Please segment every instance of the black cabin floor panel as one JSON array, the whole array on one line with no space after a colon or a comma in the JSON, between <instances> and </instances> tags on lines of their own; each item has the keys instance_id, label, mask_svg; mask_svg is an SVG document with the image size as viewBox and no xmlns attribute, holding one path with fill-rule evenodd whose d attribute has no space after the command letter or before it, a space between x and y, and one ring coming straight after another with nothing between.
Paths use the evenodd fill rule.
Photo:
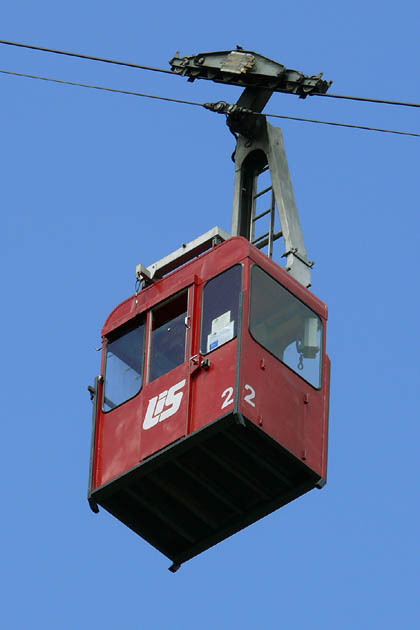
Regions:
<instances>
[{"instance_id":1,"label":"black cabin floor panel","mask_svg":"<svg viewBox=\"0 0 420 630\"><path fill-rule=\"evenodd\" d=\"M231 415L174 444L112 482L94 492L92 496L95 501L177 564L187 560L311 489L316 485L320 477L254 425L248 422L243 426Z\"/></svg>"}]
</instances>

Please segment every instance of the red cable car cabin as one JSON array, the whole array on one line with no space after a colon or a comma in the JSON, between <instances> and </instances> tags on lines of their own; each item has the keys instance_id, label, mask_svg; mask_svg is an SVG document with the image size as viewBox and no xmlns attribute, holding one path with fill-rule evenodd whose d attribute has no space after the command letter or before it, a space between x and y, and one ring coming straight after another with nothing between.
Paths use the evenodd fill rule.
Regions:
<instances>
[{"instance_id":1,"label":"red cable car cabin","mask_svg":"<svg viewBox=\"0 0 420 630\"><path fill-rule=\"evenodd\" d=\"M101 376L96 380L89 499L92 509L103 507L173 561L172 570L206 549L313 488L323 486L326 478L329 381L329 360L325 352L326 306L279 266L241 236L223 242L120 304L109 316L102 331L104 344Z\"/></svg>"}]
</instances>

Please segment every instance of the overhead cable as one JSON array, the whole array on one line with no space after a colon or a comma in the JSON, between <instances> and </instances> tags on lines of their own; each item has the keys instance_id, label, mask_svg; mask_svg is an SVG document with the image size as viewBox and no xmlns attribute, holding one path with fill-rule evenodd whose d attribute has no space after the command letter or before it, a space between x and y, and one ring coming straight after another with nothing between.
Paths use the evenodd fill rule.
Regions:
<instances>
[{"instance_id":1,"label":"overhead cable","mask_svg":"<svg viewBox=\"0 0 420 630\"><path fill-rule=\"evenodd\" d=\"M139 69L169 74L173 76L179 76L171 70L117 60L66 51L17 42L13 42L5 40L0 40L1 44L56 54L101 62ZM338 99L342 99L383 104L420 108L420 103L413 103L390 100L336 94L326 93L313 93L312 96L320 96Z\"/></svg>"},{"instance_id":2,"label":"overhead cable","mask_svg":"<svg viewBox=\"0 0 420 630\"><path fill-rule=\"evenodd\" d=\"M209 108L203 103L174 98L148 94L96 85L69 81L35 75L4 70L0 69L0 73L13 76L28 78L50 82L110 92L176 103ZM409 136L420 137L419 133L401 131L350 124L312 119L269 113L260 114L255 112L256 115L263 115L269 117L305 122L365 130Z\"/></svg>"},{"instance_id":3,"label":"overhead cable","mask_svg":"<svg viewBox=\"0 0 420 630\"><path fill-rule=\"evenodd\" d=\"M337 94L325 93L314 93L310 95L319 96L340 99L344 99L357 101L377 103L380 104L387 104L401 106L420 108L420 103L413 103L389 100L369 98L365 97L349 96Z\"/></svg>"},{"instance_id":4,"label":"overhead cable","mask_svg":"<svg viewBox=\"0 0 420 630\"><path fill-rule=\"evenodd\" d=\"M312 123L343 127L364 130L403 135L418 137L420 137L419 133L399 131L400 130L393 130L381 128L351 124L342 123L305 118L295 117L284 115L264 113L265 117L266 116L277 118L287 119Z\"/></svg>"},{"instance_id":5,"label":"overhead cable","mask_svg":"<svg viewBox=\"0 0 420 630\"><path fill-rule=\"evenodd\" d=\"M111 92L147 98L197 106L202 106L201 103L178 99L167 97L159 96L136 92L101 86L69 81L35 75L13 72L0 69L0 73L13 76L22 77L46 81L56 83L93 89L102 91Z\"/></svg>"},{"instance_id":6,"label":"overhead cable","mask_svg":"<svg viewBox=\"0 0 420 630\"><path fill-rule=\"evenodd\" d=\"M78 58L96 61L139 69L165 73L175 76L171 70L164 69L128 62L99 57L78 53L48 48L39 46L7 41L5 40L0 40L0 44L3 44L18 47L46 52Z\"/></svg>"}]
</instances>

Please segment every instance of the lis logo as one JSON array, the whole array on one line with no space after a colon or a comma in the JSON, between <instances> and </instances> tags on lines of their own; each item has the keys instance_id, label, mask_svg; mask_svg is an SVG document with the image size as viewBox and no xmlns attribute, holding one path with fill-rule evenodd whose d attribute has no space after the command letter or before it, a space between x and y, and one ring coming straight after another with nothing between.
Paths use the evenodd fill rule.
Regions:
<instances>
[{"instance_id":1,"label":"lis logo","mask_svg":"<svg viewBox=\"0 0 420 630\"><path fill-rule=\"evenodd\" d=\"M183 380L149 400L147 409L143 424L143 429L149 429L173 415L179 410L184 392L180 391L185 385L186 379Z\"/></svg>"}]
</instances>

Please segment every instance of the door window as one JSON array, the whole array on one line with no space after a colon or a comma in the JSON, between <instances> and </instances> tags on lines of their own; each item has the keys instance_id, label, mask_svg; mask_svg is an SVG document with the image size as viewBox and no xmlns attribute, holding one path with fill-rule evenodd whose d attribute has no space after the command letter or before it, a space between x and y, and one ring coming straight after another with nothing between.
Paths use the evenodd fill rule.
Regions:
<instances>
[{"instance_id":1,"label":"door window","mask_svg":"<svg viewBox=\"0 0 420 630\"><path fill-rule=\"evenodd\" d=\"M157 307L152 310L152 325L150 347L150 361L149 382L165 374L184 362L186 358L186 338L187 328L186 323L188 303L188 294L185 292Z\"/></svg>"}]
</instances>

